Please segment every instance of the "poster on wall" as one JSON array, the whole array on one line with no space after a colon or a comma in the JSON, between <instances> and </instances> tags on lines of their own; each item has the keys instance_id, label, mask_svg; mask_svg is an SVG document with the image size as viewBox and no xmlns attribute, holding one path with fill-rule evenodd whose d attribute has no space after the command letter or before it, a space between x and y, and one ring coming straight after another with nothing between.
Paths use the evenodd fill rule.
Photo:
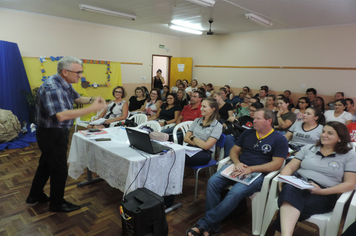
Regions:
<instances>
[{"instance_id":1,"label":"poster on wall","mask_svg":"<svg viewBox=\"0 0 356 236\"><path fill-rule=\"evenodd\" d=\"M180 72L184 72L185 64L178 64L178 71Z\"/></svg>"}]
</instances>

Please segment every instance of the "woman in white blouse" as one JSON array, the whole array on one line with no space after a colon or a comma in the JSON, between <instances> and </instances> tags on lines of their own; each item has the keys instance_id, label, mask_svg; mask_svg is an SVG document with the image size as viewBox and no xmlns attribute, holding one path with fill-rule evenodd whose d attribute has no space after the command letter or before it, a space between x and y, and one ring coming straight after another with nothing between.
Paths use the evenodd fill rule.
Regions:
<instances>
[{"instance_id":1,"label":"woman in white blouse","mask_svg":"<svg viewBox=\"0 0 356 236\"><path fill-rule=\"evenodd\" d=\"M339 99L334 102L335 107L335 110L329 110L325 112L325 114L326 122L333 121L338 121L346 125L350 124L352 122L353 118L352 119L352 114L346 111L346 106L347 104L345 100L343 99Z\"/></svg>"}]
</instances>

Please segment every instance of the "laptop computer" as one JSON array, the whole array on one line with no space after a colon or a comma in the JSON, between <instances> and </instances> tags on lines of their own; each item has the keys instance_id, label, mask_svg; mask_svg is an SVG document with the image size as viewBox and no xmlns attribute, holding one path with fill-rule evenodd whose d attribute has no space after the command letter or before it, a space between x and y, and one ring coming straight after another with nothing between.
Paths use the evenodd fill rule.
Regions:
<instances>
[{"instance_id":1,"label":"laptop computer","mask_svg":"<svg viewBox=\"0 0 356 236\"><path fill-rule=\"evenodd\" d=\"M155 154L165 152L171 149L170 147L151 141L151 140L148 133L147 132L132 128L126 128L127 135L131 146L138 149L151 154Z\"/></svg>"}]
</instances>

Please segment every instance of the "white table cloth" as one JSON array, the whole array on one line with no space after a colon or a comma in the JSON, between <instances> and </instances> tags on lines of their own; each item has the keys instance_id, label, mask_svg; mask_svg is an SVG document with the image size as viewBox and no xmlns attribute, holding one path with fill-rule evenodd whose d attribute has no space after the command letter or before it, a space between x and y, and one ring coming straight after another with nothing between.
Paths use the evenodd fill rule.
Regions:
<instances>
[{"instance_id":1,"label":"white table cloth","mask_svg":"<svg viewBox=\"0 0 356 236\"><path fill-rule=\"evenodd\" d=\"M119 127L104 129L109 133L100 135L86 136L78 132L73 135L68 159L69 167L69 176L76 179L83 173L85 168L88 167L90 171L97 173L102 178L111 186L120 190L128 193L143 186L161 196L182 193L185 158L185 150L181 145L165 142L164 144L174 149L174 152L170 151L162 155L153 155L130 148L125 128ZM111 141L94 141L98 138L111 138ZM169 183L166 191L166 189L168 179Z\"/></svg>"}]
</instances>

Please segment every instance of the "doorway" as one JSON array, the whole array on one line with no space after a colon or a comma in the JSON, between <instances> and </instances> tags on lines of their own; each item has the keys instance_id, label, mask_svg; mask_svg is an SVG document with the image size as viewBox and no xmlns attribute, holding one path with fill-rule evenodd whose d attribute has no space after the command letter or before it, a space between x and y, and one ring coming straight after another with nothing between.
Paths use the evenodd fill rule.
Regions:
<instances>
[{"instance_id":1,"label":"doorway","mask_svg":"<svg viewBox=\"0 0 356 236\"><path fill-rule=\"evenodd\" d=\"M153 88L153 80L152 78L156 76L156 73L158 69L161 69L162 71L162 76L165 80L165 83L162 85L166 85L170 86L170 82L169 84L170 78L170 72L171 56L159 55L152 55L152 71L151 84L151 88Z\"/></svg>"}]
</instances>

